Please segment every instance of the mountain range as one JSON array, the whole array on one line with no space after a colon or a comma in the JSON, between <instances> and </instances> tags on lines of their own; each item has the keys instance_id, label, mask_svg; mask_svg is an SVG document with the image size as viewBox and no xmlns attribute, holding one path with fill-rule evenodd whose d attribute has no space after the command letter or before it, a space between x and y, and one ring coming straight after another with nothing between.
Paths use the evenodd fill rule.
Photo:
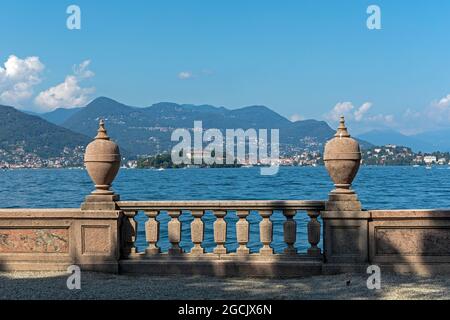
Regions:
<instances>
[{"instance_id":1,"label":"mountain range","mask_svg":"<svg viewBox=\"0 0 450 320\"><path fill-rule=\"evenodd\" d=\"M0 149L12 149L20 145L29 151L35 152L43 156L49 156L61 153L65 146L70 147L87 144L96 134L100 118L106 119L108 132L119 144L123 154L129 157L154 154L169 151L176 142L171 141L171 132L177 128L192 128L195 121L202 121L204 130L211 128L217 128L223 131L228 128L257 129L280 129L280 149L285 152L303 150L322 151L325 142L333 136L335 132L325 121L307 120L293 122L264 106L250 106L232 110L226 108L209 105L178 104L169 102L161 102L145 107L130 106L105 97L101 97L94 100L84 107L68 109L57 109L48 113L39 114L22 112L11 107L0 106ZM378 145L394 144L409 147L414 151L430 152L435 151L450 151L450 130L427 132L411 136L404 135L393 130L375 130L356 136L363 149Z\"/></svg>"},{"instance_id":2,"label":"mountain range","mask_svg":"<svg viewBox=\"0 0 450 320\"><path fill-rule=\"evenodd\" d=\"M202 121L204 130L216 127L225 133L225 129L280 129L280 150L291 151L302 149L321 151L326 141L334 135L335 131L325 121L308 120L293 122L264 106L250 106L234 110L208 105L179 104L167 102L157 103L147 107L135 107L126 105L105 97L101 97L94 100L85 107L68 109L57 109L51 112L40 114L29 112L23 112L8 106L0 106L0 148L10 154L14 154L18 148L45 158L61 156L66 147L86 146L95 137L100 119L105 119L110 136L119 144L123 155L131 159L140 155L150 155L170 150L176 142L171 141L172 130L179 128L192 128L195 121Z\"/></svg>"},{"instance_id":3,"label":"mountain range","mask_svg":"<svg viewBox=\"0 0 450 320\"><path fill-rule=\"evenodd\" d=\"M103 118L107 123L107 128L110 135L116 139L120 146L134 156L154 154L170 150L174 144L171 140L171 132L177 128L192 128L195 121L202 121L204 130L211 128L216 128L225 132L226 128L259 129L280 129L280 148L285 151L300 148L313 148L321 151L325 142L336 133L325 121L308 120L293 122L264 106L250 106L233 110L222 107L216 107L209 105L202 105L180 104L165 102L157 103L147 107L135 107L126 105L105 97L101 97L94 100L85 107L76 110L70 109L59 109L50 113L42 114L41 117L75 132L94 137L97 131L99 119Z\"/></svg>"},{"instance_id":4,"label":"mountain range","mask_svg":"<svg viewBox=\"0 0 450 320\"><path fill-rule=\"evenodd\" d=\"M414 135L405 135L399 132L392 130L373 130L357 136L360 139L369 141L373 144L379 146L391 144L410 147L415 152L432 152L437 151L450 152L450 129L445 130L438 130L425 132Z\"/></svg>"},{"instance_id":5,"label":"mountain range","mask_svg":"<svg viewBox=\"0 0 450 320\"><path fill-rule=\"evenodd\" d=\"M28 114L20 111L12 107L0 105L0 148L9 154L20 149L28 153L34 153L41 157L46 158L58 156L62 154L65 148L69 148L73 149L78 146L83 146L90 142L91 138L83 134L77 133L49 122L37 116Z\"/></svg>"},{"instance_id":6,"label":"mountain range","mask_svg":"<svg viewBox=\"0 0 450 320\"><path fill-rule=\"evenodd\" d=\"M69 109L61 108L56 109L53 111L41 114L34 114L48 121L57 125L61 125L73 115L78 112L81 108L79 107L77 108L73 108Z\"/></svg>"}]
</instances>

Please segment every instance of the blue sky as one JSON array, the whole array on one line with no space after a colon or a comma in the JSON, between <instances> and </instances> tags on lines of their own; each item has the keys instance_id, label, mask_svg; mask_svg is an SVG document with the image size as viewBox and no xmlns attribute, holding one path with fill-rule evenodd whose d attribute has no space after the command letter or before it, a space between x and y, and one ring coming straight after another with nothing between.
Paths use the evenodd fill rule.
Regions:
<instances>
[{"instance_id":1,"label":"blue sky","mask_svg":"<svg viewBox=\"0 0 450 320\"><path fill-rule=\"evenodd\" d=\"M445 0L427 1L298 1L231 0L97 1L16 1L1 1L0 37L0 102L35 111L43 111L82 104L97 96L107 96L131 105L147 106L160 101L171 101L181 103L208 104L233 108L256 104L265 105L285 116L294 119L311 118L327 120L333 126L337 114L345 113L357 133L376 128L391 128L409 133L450 126L450 2ZM66 8L74 3L81 8L81 30L67 30L66 25ZM373 3L381 8L381 30L368 30L366 8ZM21 74L11 76L11 71L16 65Z\"/></svg>"}]
</instances>

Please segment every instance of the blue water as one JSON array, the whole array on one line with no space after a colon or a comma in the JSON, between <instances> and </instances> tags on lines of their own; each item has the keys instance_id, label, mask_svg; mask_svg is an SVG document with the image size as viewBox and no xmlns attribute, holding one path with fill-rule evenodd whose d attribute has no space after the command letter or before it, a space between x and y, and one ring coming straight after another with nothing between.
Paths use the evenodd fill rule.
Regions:
<instances>
[{"instance_id":1,"label":"blue water","mask_svg":"<svg viewBox=\"0 0 450 320\"><path fill-rule=\"evenodd\" d=\"M121 170L114 184L114 190L121 195L121 200L197 200L230 199L244 200L267 199L287 200L291 199L308 200L325 200L333 186L324 167L282 167L276 176L261 176L258 168L221 169L153 170ZM443 166L428 170L423 167L361 167L354 186L365 209L450 208L450 170ZM0 171L0 208L58 208L79 207L85 196L92 191L93 186L85 170L54 169L30 170ZM275 212L271 219L274 225L274 239L272 246L277 253L285 247L282 235L282 225L285 219L280 212ZM298 213L295 219L298 225L296 247L301 251L307 250L306 226L308 219L305 213ZM250 225L250 241L249 246L252 251L256 251L260 248L258 222L262 219L253 211L248 218ZM211 212L203 218L205 225L205 240L203 244L207 251L212 251L215 245L212 236L212 225L215 219ZM191 246L189 223L193 218L186 212L181 216L182 226L182 239L181 246L188 251ZM234 251L237 246L234 227L237 218L234 212L229 212L226 219L229 223L227 231L228 235L227 245L229 250ZM167 214L163 213L159 217L161 224L161 240L159 244L164 251L170 246L167 240ZM141 212L137 219L139 224L138 249L142 250L146 247L143 229L146 218Z\"/></svg>"}]
</instances>

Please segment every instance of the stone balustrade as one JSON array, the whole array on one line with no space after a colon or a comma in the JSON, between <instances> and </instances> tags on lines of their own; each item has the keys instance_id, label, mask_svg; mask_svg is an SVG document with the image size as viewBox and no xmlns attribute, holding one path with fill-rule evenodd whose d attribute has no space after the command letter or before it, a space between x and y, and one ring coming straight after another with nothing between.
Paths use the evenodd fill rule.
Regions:
<instances>
[{"instance_id":1,"label":"stone balustrade","mask_svg":"<svg viewBox=\"0 0 450 320\"><path fill-rule=\"evenodd\" d=\"M127 273L179 274L238 275L271 276L296 276L321 273L322 250L318 247L321 235L321 225L318 218L326 203L322 201L294 201L120 201L116 204L123 213L120 270ZM275 253L272 247L273 235L273 223L271 219L274 212L282 212L286 219L283 223L284 241L287 249L280 253ZM303 214L310 219L304 231L308 236L308 249L306 253L299 253L295 247L297 239L297 223L294 216ZM261 248L253 252L249 248L250 223L247 219L252 211L260 215L259 230L259 237ZM149 218L145 223L145 236L148 246L139 252L135 249L139 225L136 217L139 211ZM192 242L192 249L184 251L180 245L182 238L182 224L180 217L182 213L191 215L189 229L191 238L186 240ZM204 214L211 212L214 217L213 227L209 236L214 242L215 247L207 253L204 246L205 232ZM170 218L165 233L170 244L170 249L163 251L158 245L162 233L158 217L161 213L167 213ZM238 247L234 250L229 250L230 239L228 237L232 228ZM227 222L226 216L233 213L238 217L233 229Z\"/></svg>"},{"instance_id":2,"label":"stone balustrade","mask_svg":"<svg viewBox=\"0 0 450 320\"><path fill-rule=\"evenodd\" d=\"M310 219L305 231L308 235L309 247L307 255L313 258L320 258L321 252L319 247L321 226L318 218L326 203L321 201L176 201L121 201L116 204L124 213L124 221L122 225L122 252L125 259L136 255L136 248L137 222L135 218L139 211L143 211L148 218L145 227L145 232L148 248L142 253L146 256L153 256L163 254L157 244L160 240L160 225L156 217L162 212L167 212L171 219L168 225L168 239L172 246L166 254L173 255L187 253L191 255L205 255L205 251L202 245L205 230L202 218L206 212L212 212L216 218L213 227L213 238L216 245L211 255L229 255L241 257L245 255L254 254L261 256L273 256L274 252L271 246L273 238L273 228L271 218L274 211L282 211L286 218L283 227L284 237L287 247L283 255L298 255L295 247L297 232L297 224L293 217L300 211L306 212ZM252 210L256 212L263 218L259 224L259 234L262 247L258 252L251 253L247 245L249 241L249 223L246 219ZM194 245L190 252L183 252L180 247L181 237L181 223L179 218L182 212L189 211L193 218L190 226L191 240ZM228 252L226 247L227 241L227 223L224 219L228 212L234 212L239 219L235 226L236 239L239 246L235 252Z\"/></svg>"}]
</instances>

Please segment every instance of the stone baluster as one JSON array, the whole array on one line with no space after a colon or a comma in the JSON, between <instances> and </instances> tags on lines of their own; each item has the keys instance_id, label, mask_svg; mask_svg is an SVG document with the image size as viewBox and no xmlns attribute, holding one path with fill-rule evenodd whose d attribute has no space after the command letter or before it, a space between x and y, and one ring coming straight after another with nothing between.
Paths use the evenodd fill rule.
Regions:
<instances>
[{"instance_id":1,"label":"stone baluster","mask_svg":"<svg viewBox=\"0 0 450 320\"><path fill-rule=\"evenodd\" d=\"M204 239L204 224L202 220L201 219L204 213L203 211L199 210L193 210L191 212L194 219L191 224L191 239L194 245L194 246L191 251L191 254L198 255L204 254L204 248L202 248L202 243Z\"/></svg>"},{"instance_id":2,"label":"stone baluster","mask_svg":"<svg viewBox=\"0 0 450 320\"><path fill-rule=\"evenodd\" d=\"M260 223L260 240L264 246L260 249L259 253L262 255L269 255L273 254L273 250L270 246L271 242L272 242L273 232L273 228L272 223L270 220L270 216L272 215L272 211L268 210L263 210L258 212L261 215L263 219Z\"/></svg>"},{"instance_id":3,"label":"stone baluster","mask_svg":"<svg viewBox=\"0 0 450 320\"><path fill-rule=\"evenodd\" d=\"M245 255L250 253L250 249L246 246L249 241L249 224L246 218L249 214L249 210L240 210L236 212L236 213L239 218L239 220L236 225L236 229L237 241L239 245L237 249L237 254L241 255Z\"/></svg>"},{"instance_id":4,"label":"stone baluster","mask_svg":"<svg viewBox=\"0 0 450 320\"><path fill-rule=\"evenodd\" d=\"M226 254L227 250L225 246L226 240L226 228L227 226L225 221L224 218L225 217L227 212L224 210L216 210L218 211L214 211L214 215L218 218L217 219L214 224L214 240L216 244L216 246L214 249L214 253L217 254Z\"/></svg>"},{"instance_id":5,"label":"stone baluster","mask_svg":"<svg viewBox=\"0 0 450 320\"><path fill-rule=\"evenodd\" d=\"M285 254L292 255L293 255L297 254L297 250L294 246L296 241L296 234L297 224L294 218L296 214L296 210L284 210L283 213L287 220L285 221L283 226L284 232L284 240L287 244L287 248L284 250Z\"/></svg>"},{"instance_id":6,"label":"stone baluster","mask_svg":"<svg viewBox=\"0 0 450 320\"><path fill-rule=\"evenodd\" d=\"M321 225L317 218L320 214L320 212L316 211L308 211L307 213L310 218L310 222L309 220L307 227L308 231L308 240L311 246L307 251L309 256L313 256L315 257L320 255L321 251L319 247L317 246L320 241L320 237Z\"/></svg>"},{"instance_id":7,"label":"stone baluster","mask_svg":"<svg viewBox=\"0 0 450 320\"><path fill-rule=\"evenodd\" d=\"M160 249L157 245L157 243L159 239L159 221L155 220L159 212L154 210L152 211L145 211L146 216L149 218L145 225L146 235L146 239L148 243L148 247L146 250L146 254L149 255L153 255L158 254L160 253Z\"/></svg>"},{"instance_id":8,"label":"stone baluster","mask_svg":"<svg viewBox=\"0 0 450 320\"><path fill-rule=\"evenodd\" d=\"M179 216L181 215L181 211L177 210L178 211L168 211L168 215L172 218L168 224L168 235L169 241L172 245L172 246L168 251L169 254L178 254L182 253L182 249L180 248L179 244L181 240L181 223L179 220Z\"/></svg>"},{"instance_id":9,"label":"stone baluster","mask_svg":"<svg viewBox=\"0 0 450 320\"><path fill-rule=\"evenodd\" d=\"M124 211L124 213L121 224L122 250L122 257L128 257L132 255L137 253L135 244L137 232L138 225L134 219L138 211Z\"/></svg>"}]
</instances>

